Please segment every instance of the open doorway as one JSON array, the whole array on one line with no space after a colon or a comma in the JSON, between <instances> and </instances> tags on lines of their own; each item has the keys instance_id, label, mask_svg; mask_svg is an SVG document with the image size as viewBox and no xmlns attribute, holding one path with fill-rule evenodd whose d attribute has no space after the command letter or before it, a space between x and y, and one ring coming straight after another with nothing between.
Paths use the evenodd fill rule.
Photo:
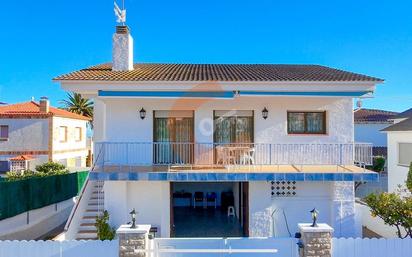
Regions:
<instances>
[{"instance_id":1,"label":"open doorway","mask_svg":"<svg viewBox=\"0 0 412 257\"><path fill-rule=\"evenodd\" d=\"M237 237L248 236L248 188L247 183L237 182L172 182L171 186L171 225L172 237Z\"/></svg>"}]
</instances>

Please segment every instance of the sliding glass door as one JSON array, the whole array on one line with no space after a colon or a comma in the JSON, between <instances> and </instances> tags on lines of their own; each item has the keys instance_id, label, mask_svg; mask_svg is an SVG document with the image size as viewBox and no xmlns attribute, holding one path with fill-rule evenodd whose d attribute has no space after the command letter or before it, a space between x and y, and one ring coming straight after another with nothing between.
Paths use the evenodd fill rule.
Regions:
<instances>
[{"instance_id":1,"label":"sliding glass door","mask_svg":"<svg viewBox=\"0 0 412 257\"><path fill-rule=\"evenodd\" d=\"M193 111L155 111L154 116L154 164L188 164L193 162L194 123L193 116Z\"/></svg>"},{"instance_id":2,"label":"sliding glass door","mask_svg":"<svg viewBox=\"0 0 412 257\"><path fill-rule=\"evenodd\" d=\"M253 111L215 111L214 126L214 142L217 144L234 144L247 143L245 144L253 143L254 131L253 115Z\"/></svg>"}]
</instances>

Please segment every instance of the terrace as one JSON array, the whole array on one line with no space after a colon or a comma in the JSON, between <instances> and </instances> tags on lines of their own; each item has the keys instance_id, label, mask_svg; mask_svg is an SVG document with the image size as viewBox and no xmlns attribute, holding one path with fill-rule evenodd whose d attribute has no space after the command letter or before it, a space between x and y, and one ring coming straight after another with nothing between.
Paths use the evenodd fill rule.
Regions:
<instances>
[{"instance_id":1,"label":"terrace","mask_svg":"<svg viewBox=\"0 0 412 257\"><path fill-rule=\"evenodd\" d=\"M95 144L95 165L91 176L92 180L147 180L190 181L217 181L284 180L306 181L310 180L319 181L378 181L378 175L365 167L372 164L372 145L363 143L335 144L289 144L231 143L232 144L153 142L146 143L134 142L101 142Z\"/></svg>"}]
</instances>

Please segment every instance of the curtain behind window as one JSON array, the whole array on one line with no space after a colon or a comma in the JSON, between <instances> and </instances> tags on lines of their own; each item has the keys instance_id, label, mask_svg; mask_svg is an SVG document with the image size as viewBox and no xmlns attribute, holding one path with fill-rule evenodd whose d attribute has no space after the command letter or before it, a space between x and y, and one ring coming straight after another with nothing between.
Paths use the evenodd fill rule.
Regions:
<instances>
[{"instance_id":1,"label":"curtain behind window","mask_svg":"<svg viewBox=\"0 0 412 257\"><path fill-rule=\"evenodd\" d=\"M247 117L234 116L230 117L215 117L215 126L214 133L215 143L253 143L253 117Z\"/></svg>"}]
</instances>

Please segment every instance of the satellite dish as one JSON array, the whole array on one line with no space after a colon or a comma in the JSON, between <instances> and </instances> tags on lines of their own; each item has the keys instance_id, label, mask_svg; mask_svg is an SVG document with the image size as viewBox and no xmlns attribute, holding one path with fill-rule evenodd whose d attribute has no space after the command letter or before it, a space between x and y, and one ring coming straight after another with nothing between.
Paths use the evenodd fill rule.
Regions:
<instances>
[{"instance_id":1,"label":"satellite dish","mask_svg":"<svg viewBox=\"0 0 412 257\"><path fill-rule=\"evenodd\" d=\"M126 11L124 7L124 1L122 2L123 4L122 9L118 6L116 2L114 0L114 12L117 19L116 18L117 23L122 23L122 25L124 25L126 21Z\"/></svg>"}]
</instances>

